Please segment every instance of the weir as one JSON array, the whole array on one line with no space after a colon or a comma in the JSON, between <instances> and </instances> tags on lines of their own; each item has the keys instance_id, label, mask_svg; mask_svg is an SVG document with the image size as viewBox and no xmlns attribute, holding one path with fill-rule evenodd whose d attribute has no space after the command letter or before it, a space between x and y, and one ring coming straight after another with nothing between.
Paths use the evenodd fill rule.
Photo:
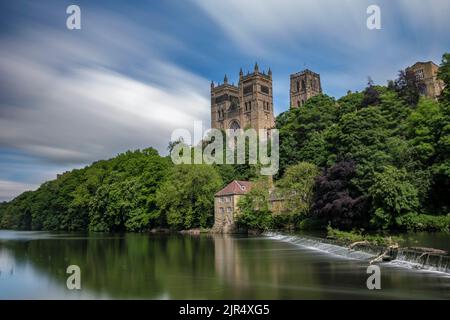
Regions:
<instances>
[{"instance_id":1,"label":"weir","mask_svg":"<svg viewBox=\"0 0 450 320\"><path fill-rule=\"evenodd\" d=\"M338 241L310 236L290 235L272 232L262 234L272 239L286 242L313 250L319 251L344 258L360 260L367 260L369 262L374 258L386 252L387 247L368 244L361 244L351 249ZM388 250L389 254L383 261L387 261L394 265L410 268L441 272L450 274L450 256L445 251L428 248L399 248Z\"/></svg>"},{"instance_id":2,"label":"weir","mask_svg":"<svg viewBox=\"0 0 450 320\"><path fill-rule=\"evenodd\" d=\"M446 273L450 273L450 257L448 254L442 253L429 252L423 251L418 248L399 248L396 261L402 262L403 261L411 263L411 266L420 269L425 269L433 271L437 271Z\"/></svg>"}]
</instances>

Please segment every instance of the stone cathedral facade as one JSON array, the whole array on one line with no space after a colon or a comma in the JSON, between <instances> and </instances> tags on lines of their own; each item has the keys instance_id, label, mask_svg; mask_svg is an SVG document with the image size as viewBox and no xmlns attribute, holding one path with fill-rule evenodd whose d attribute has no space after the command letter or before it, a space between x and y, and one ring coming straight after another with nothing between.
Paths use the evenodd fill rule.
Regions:
<instances>
[{"instance_id":1,"label":"stone cathedral facade","mask_svg":"<svg viewBox=\"0 0 450 320\"><path fill-rule=\"evenodd\" d=\"M211 128L220 129L243 129L252 128L257 130L262 129L271 129L275 127L275 122L273 102L272 81L272 72L270 68L267 73L260 71L256 62L253 72L245 75L241 69L239 75L239 81L237 86L229 82L226 74L222 84L216 84L211 81ZM309 70L304 70L290 76L290 104L291 108L296 108L304 104L309 98L322 93L322 89L320 79L320 75Z\"/></svg>"},{"instance_id":2,"label":"stone cathedral facade","mask_svg":"<svg viewBox=\"0 0 450 320\"><path fill-rule=\"evenodd\" d=\"M260 71L258 64L255 64L253 72L245 75L241 69L239 75L239 81L237 86L229 83L226 74L223 84L215 85L213 81L211 84L211 127L217 129L243 129L252 128L257 130L262 129L271 129L275 127L275 121L273 105L272 78L272 72L269 67L268 72Z\"/></svg>"}]
</instances>

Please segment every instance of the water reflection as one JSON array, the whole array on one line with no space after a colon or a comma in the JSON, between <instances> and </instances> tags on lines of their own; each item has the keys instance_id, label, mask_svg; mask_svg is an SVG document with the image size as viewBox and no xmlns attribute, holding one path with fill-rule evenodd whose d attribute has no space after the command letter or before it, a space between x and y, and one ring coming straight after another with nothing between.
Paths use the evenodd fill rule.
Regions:
<instances>
[{"instance_id":1,"label":"water reflection","mask_svg":"<svg viewBox=\"0 0 450 320\"><path fill-rule=\"evenodd\" d=\"M95 234L91 235L69 234L28 233L0 231L0 298L45 298L75 299L86 298L190 299L265 299L402 298L449 298L450 278L393 267L382 266L382 290L378 292L368 291L365 285L367 261L341 259L319 252L271 239L263 238L227 236L150 235L136 234L115 235ZM66 267L73 264L81 268L82 278L80 291L69 291L66 287Z\"/></svg>"}]
</instances>

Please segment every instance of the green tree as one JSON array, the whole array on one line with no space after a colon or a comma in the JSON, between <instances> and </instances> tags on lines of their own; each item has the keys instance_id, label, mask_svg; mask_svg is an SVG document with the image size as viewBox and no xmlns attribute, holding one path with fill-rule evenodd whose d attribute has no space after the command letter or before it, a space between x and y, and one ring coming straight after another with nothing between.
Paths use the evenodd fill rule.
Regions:
<instances>
[{"instance_id":1,"label":"green tree","mask_svg":"<svg viewBox=\"0 0 450 320\"><path fill-rule=\"evenodd\" d=\"M279 175L282 175L287 167L302 161L310 162L315 161L322 162L314 164L325 165L329 155L328 146L325 139L326 135L325 131L333 127L337 121L339 112L336 102L334 99L325 95L318 95L308 100L305 105L293 109L278 116L276 124L280 132L280 166ZM317 152L313 152L317 146ZM304 149L309 151L304 153Z\"/></svg>"},{"instance_id":2,"label":"green tree","mask_svg":"<svg viewBox=\"0 0 450 320\"><path fill-rule=\"evenodd\" d=\"M240 211L237 217L237 223L239 227L243 227L249 229L263 231L271 228L273 224L272 214L269 209L269 185L267 177L260 177L257 181L253 182L252 189L239 200L238 206Z\"/></svg>"},{"instance_id":3,"label":"green tree","mask_svg":"<svg viewBox=\"0 0 450 320\"><path fill-rule=\"evenodd\" d=\"M415 212L419 203L417 189L408 181L406 171L390 166L386 166L382 172L375 174L374 184L370 187L369 192L371 194L374 212L374 215L371 221L375 226L386 229L394 226L396 218L406 214Z\"/></svg>"},{"instance_id":4,"label":"green tree","mask_svg":"<svg viewBox=\"0 0 450 320\"><path fill-rule=\"evenodd\" d=\"M223 183L221 177L213 167L209 165L176 165L165 181L161 185L156 194L156 204L158 205L160 214L166 217L168 225L175 229L187 229L200 227L203 228L211 227L213 223L214 203L214 194L222 187Z\"/></svg>"},{"instance_id":5,"label":"green tree","mask_svg":"<svg viewBox=\"0 0 450 320\"><path fill-rule=\"evenodd\" d=\"M281 192L285 200L285 204L287 212L290 216L290 221L297 220L296 217L306 216L309 212L311 204L312 204L313 190L315 179L319 174L319 168L313 164L302 162L288 167L285 172L283 178L279 180L277 185Z\"/></svg>"}]
</instances>

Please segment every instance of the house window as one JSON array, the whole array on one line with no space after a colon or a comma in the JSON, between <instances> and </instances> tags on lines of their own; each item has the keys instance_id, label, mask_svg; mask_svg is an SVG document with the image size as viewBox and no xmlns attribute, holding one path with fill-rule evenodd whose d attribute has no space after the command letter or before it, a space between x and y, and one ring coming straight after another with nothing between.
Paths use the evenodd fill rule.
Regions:
<instances>
[{"instance_id":1,"label":"house window","mask_svg":"<svg viewBox=\"0 0 450 320\"><path fill-rule=\"evenodd\" d=\"M419 81L423 80L424 78L424 74L423 69L420 69L416 71L415 76L416 80Z\"/></svg>"},{"instance_id":2,"label":"house window","mask_svg":"<svg viewBox=\"0 0 450 320\"><path fill-rule=\"evenodd\" d=\"M227 207L227 212L230 213L232 212L232 208L231 207Z\"/></svg>"}]
</instances>

